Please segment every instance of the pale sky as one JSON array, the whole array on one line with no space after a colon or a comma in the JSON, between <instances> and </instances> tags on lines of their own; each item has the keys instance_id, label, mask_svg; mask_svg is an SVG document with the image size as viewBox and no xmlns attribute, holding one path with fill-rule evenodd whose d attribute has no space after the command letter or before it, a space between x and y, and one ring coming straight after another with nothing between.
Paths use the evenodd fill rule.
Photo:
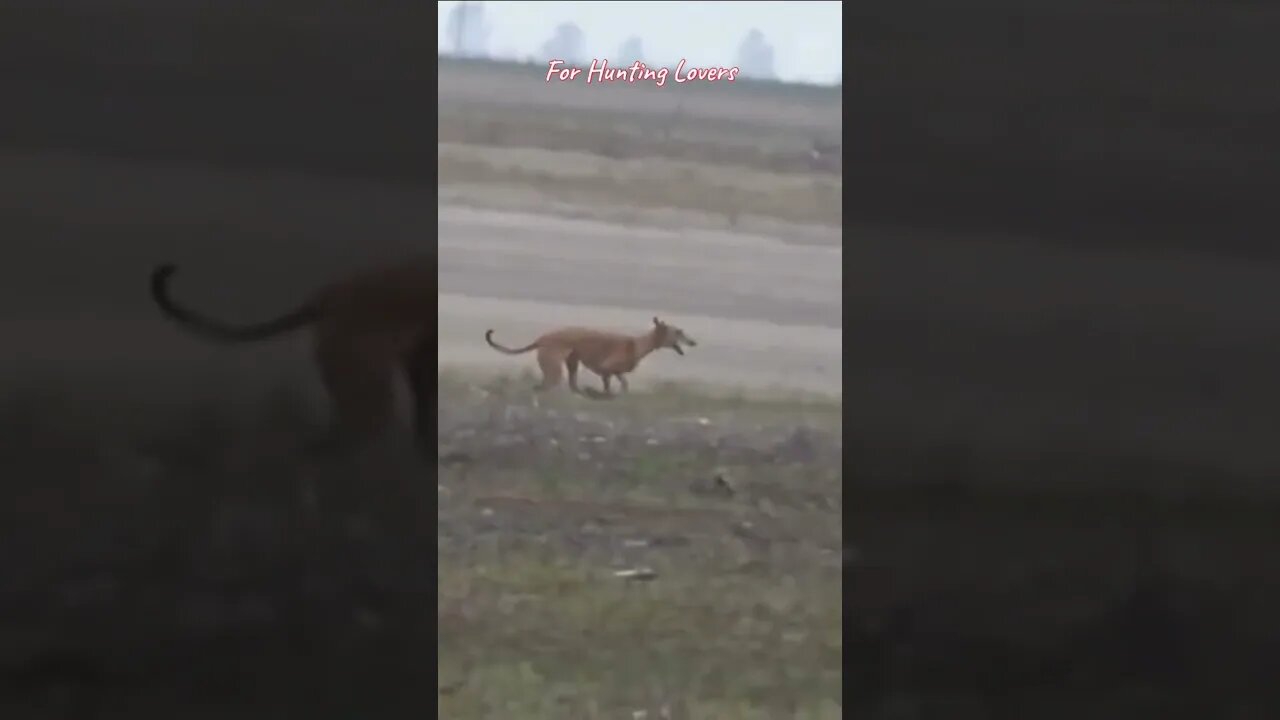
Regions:
<instances>
[{"instance_id":1,"label":"pale sky","mask_svg":"<svg viewBox=\"0 0 1280 720\"><path fill-rule=\"evenodd\" d=\"M842 9L839 0L815 2L750 2L606 1L595 2L531 1L485 1L485 19L490 28L488 48L491 55L501 57L540 55L540 48L560 22L575 21L585 36L587 63L593 57L607 57L612 65L624 40L631 35L641 36L647 61L673 66L683 57L689 66L735 66L739 44L751 28L759 29L774 49L775 69L779 80L834 84L842 65ZM448 13L458 2L438 2L439 24L438 50L452 50L452 41L446 38Z\"/></svg>"}]
</instances>

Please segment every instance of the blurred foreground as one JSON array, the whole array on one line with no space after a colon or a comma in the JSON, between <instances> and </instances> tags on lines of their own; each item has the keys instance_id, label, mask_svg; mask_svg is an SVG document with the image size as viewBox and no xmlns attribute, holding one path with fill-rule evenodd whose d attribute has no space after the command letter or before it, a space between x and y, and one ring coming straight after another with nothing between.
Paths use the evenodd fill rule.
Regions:
<instances>
[{"instance_id":1,"label":"blurred foreground","mask_svg":"<svg viewBox=\"0 0 1280 720\"><path fill-rule=\"evenodd\" d=\"M7 717L133 717L153 711L185 717L274 717L302 711L311 717L383 716L407 705L426 707L432 663L431 577L428 467L407 448L393 448L358 462L326 463L307 459L299 450L323 420L309 402L284 388L248 403L198 401L196 392L159 407L137 392L74 388L67 384L5 394L0 419L7 441L0 459L3 564L6 570L0 599L4 656L0 657L0 714Z\"/></svg>"}]
</instances>

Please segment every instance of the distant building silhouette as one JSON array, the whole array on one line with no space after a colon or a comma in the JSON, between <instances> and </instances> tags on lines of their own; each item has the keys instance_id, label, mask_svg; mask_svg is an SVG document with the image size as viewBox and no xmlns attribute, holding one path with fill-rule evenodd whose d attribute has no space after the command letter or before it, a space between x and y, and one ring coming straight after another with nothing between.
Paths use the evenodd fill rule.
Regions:
<instances>
[{"instance_id":1,"label":"distant building silhouette","mask_svg":"<svg viewBox=\"0 0 1280 720\"><path fill-rule=\"evenodd\" d=\"M576 24L571 22L565 22L557 26L552 35L541 47L546 60L557 59L562 60L567 63L577 64L583 61L583 50L585 43L584 34Z\"/></svg>"},{"instance_id":2,"label":"distant building silhouette","mask_svg":"<svg viewBox=\"0 0 1280 720\"><path fill-rule=\"evenodd\" d=\"M628 66L638 60L644 62L644 57L642 41L640 37L636 36L631 36L624 41L619 51L619 55L616 59L616 64Z\"/></svg>"},{"instance_id":3,"label":"distant building silhouette","mask_svg":"<svg viewBox=\"0 0 1280 720\"><path fill-rule=\"evenodd\" d=\"M774 48L766 42L763 34L756 28L749 31L739 47L738 64L741 76L762 79L776 79L776 74L774 66Z\"/></svg>"},{"instance_id":4,"label":"distant building silhouette","mask_svg":"<svg viewBox=\"0 0 1280 720\"><path fill-rule=\"evenodd\" d=\"M482 2L460 2L450 10L447 22L447 31L453 47L453 55L460 57L487 57L487 45L490 29L484 20L484 8Z\"/></svg>"}]
</instances>

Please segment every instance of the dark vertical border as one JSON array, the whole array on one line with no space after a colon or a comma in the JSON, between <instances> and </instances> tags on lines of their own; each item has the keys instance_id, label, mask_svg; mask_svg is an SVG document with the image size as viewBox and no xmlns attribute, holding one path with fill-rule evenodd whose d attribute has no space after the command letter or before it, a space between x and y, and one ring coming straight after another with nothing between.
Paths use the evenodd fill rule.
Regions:
<instances>
[{"instance_id":1,"label":"dark vertical border","mask_svg":"<svg viewBox=\"0 0 1280 720\"><path fill-rule=\"evenodd\" d=\"M430 162L425 169L430 175L433 188L432 197L424 197L424 202L430 202L437 211L435 234L431 240L438 260L439 232L438 209L438 165L439 145L438 140L439 106L438 92L439 56L438 52L431 56L430 68L422 74L418 97L429 98L433 104L430 122L422 126L419 136L425 143L436 137L437 142L431 143ZM431 641L436 647L432 654L431 680L439 693L439 646L438 641L439 595L437 586L431 605L437 609L437 620L433 623ZM439 558L438 507L438 493L431 492L430 522L435 540L430 561L434 571ZM438 366L439 345L432 344L433 366L430 371L435 373L436 393L436 421L432 424L438 432L439 381ZM439 13L433 13L430 21L423 30L422 37L426 38L429 29L438 37ZM437 464L433 478L438 486L439 465ZM422 49L425 57L428 47L424 41ZM427 678L423 676L420 680L424 689ZM424 706L417 714L429 712ZM438 440L435 454L439 455ZM424 676L426 668L422 668Z\"/></svg>"},{"instance_id":2,"label":"dark vertical border","mask_svg":"<svg viewBox=\"0 0 1280 720\"><path fill-rule=\"evenodd\" d=\"M1275 452L1219 442L1223 426L1241 438L1267 437L1275 421L1255 401L1278 390L1265 366L1278 352L1273 314L1277 296L1265 286L1280 253L1273 197L1280 180L1280 87L1275 80L1280 12L1264 2L1047 3L884 1L845 4L844 180L846 337L844 659L850 717L881 716L891 700L920 716L1025 717L1095 713L1119 717L1225 717L1276 706L1277 686L1259 669L1278 642L1274 613L1260 610L1259 598L1276 596L1275 543L1262 530L1275 505ZM904 575L926 591L881 601ZM1036 625L1011 617L1039 602L1048 607ZM1235 328L1212 338L1194 312ZM873 548L855 518L878 525L882 545ZM878 566L889 545L906 567ZM934 560L939 555L964 558L963 568ZM892 386L873 390L872 370Z\"/></svg>"},{"instance_id":3,"label":"dark vertical border","mask_svg":"<svg viewBox=\"0 0 1280 720\"><path fill-rule=\"evenodd\" d=\"M844 307L842 341L842 386L846 395L852 387L856 387L857 378L850 370L849 355L850 309L850 293L849 282L855 276L849 244L853 236L850 227L850 216L854 206L850 181L851 173L856 173L856 153L850 149L850 144L858 141L856 96L851 89L857 82L860 70L850 49L850 43L857 41L856 20L850 16L848 4L842 4L842 136L841 140L842 164L842 302ZM856 532L851 514L845 509L842 516L842 702L846 717L857 717L855 700L864 692L867 682L859 660L863 653L859 647L860 635L855 629L856 618L850 600L856 591L850 565L854 557L851 544ZM846 437L843 444L842 494L845 505L856 496L855 474L851 471L850 444ZM842 402L842 426L847 434L850 426L848 403Z\"/></svg>"}]
</instances>

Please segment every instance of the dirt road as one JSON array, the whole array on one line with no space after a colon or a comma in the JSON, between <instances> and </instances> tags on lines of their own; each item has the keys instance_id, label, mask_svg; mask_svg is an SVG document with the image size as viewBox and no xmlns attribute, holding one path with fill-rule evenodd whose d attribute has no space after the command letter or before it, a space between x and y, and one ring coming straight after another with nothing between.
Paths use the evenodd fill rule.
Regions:
<instances>
[{"instance_id":1,"label":"dirt road","mask_svg":"<svg viewBox=\"0 0 1280 720\"><path fill-rule=\"evenodd\" d=\"M573 324L640 332L655 314L682 327L700 343L683 358L666 352L649 360L635 378L637 387L659 378L837 394L841 392L841 273L839 248L788 245L776 239L709 232L683 232L441 206L439 248L440 276L439 344L441 365L483 366L514 371L535 366L531 358L512 358L495 353L484 344L483 331L492 327L498 340L521 345L552 325Z\"/></svg>"},{"instance_id":2,"label":"dirt road","mask_svg":"<svg viewBox=\"0 0 1280 720\"><path fill-rule=\"evenodd\" d=\"M102 371L144 373L150 385L168 378L190 384L194 368L243 373L267 383L299 374L299 356L307 353L303 336L247 347L224 348L178 333L160 321L145 292L146 274L154 263L170 259L184 267L179 293L185 301L235 320L255 320L291 305L321 279L388 258L429 251L436 242L429 202L416 188L280 172L249 173L152 165L51 153L5 153L0 179L8 178L16 191L0 200L0 219L22 260L0 270L1 327L22 351L0 360L0 371L17 371L15 383L33 369L78 377ZM636 377L636 388L656 379L686 379L761 387L771 385L838 393L841 388L840 250L720 233L629 228L592 222L459 209L441 205L439 223L441 364L465 363L514 373L533 366L533 358L501 356L484 345L483 332L491 326L506 343L524 342L549 325L576 323L642 331L655 313L686 328L701 344L683 358L667 352L650 360Z\"/></svg>"}]
</instances>

